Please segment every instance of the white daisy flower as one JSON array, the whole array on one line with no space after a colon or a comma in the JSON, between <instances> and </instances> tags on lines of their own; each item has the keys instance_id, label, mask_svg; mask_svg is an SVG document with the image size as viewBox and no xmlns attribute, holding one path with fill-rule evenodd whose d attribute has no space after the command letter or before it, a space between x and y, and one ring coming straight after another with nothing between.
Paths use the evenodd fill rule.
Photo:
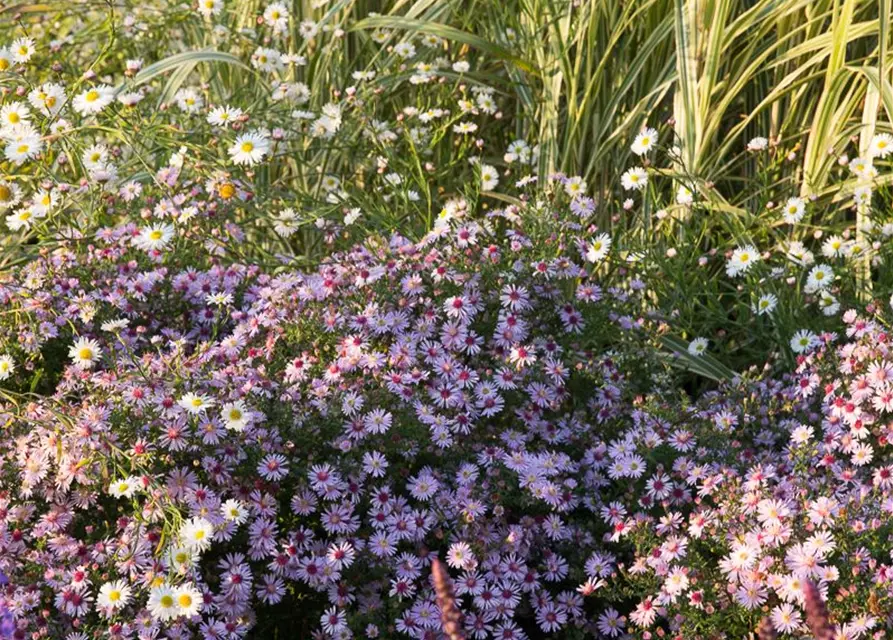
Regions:
<instances>
[{"instance_id":1,"label":"white daisy flower","mask_svg":"<svg viewBox=\"0 0 893 640\"><path fill-rule=\"evenodd\" d=\"M625 172L621 177L621 184L625 190L636 190L640 191L644 189L648 181L648 175L646 170L641 167L633 167Z\"/></svg>"},{"instance_id":2,"label":"white daisy flower","mask_svg":"<svg viewBox=\"0 0 893 640\"><path fill-rule=\"evenodd\" d=\"M691 341L688 346L688 353L694 356L700 356L707 352L709 342L706 338L698 337Z\"/></svg>"},{"instance_id":3,"label":"white daisy flower","mask_svg":"<svg viewBox=\"0 0 893 640\"><path fill-rule=\"evenodd\" d=\"M141 487L140 479L134 476L129 477L115 481L110 484L108 492L112 497L121 498L119 497L129 498L133 496Z\"/></svg>"},{"instance_id":4,"label":"white daisy flower","mask_svg":"<svg viewBox=\"0 0 893 640\"><path fill-rule=\"evenodd\" d=\"M244 430L248 423L249 419L249 412L245 403L241 400L225 404L222 408L221 415L221 419L227 429L239 432Z\"/></svg>"},{"instance_id":5,"label":"white daisy flower","mask_svg":"<svg viewBox=\"0 0 893 640\"><path fill-rule=\"evenodd\" d=\"M801 221L805 214L805 203L801 198L793 197L788 199L783 208L783 221L789 224L795 224Z\"/></svg>"},{"instance_id":6,"label":"white daisy flower","mask_svg":"<svg viewBox=\"0 0 893 640\"><path fill-rule=\"evenodd\" d=\"M244 114L240 108L228 106L220 106L213 108L207 117L208 123L214 126L224 127L238 120Z\"/></svg>"},{"instance_id":7,"label":"white daisy flower","mask_svg":"<svg viewBox=\"0 0 893 640\"><path fill-rule=\"evenodd\" d=\"M110 613L125 607L130 601L132 594L132 590L125 580L116 580L118 581L104 583L100 588L98 593L96 602L99 609Z\"/></svg>"},{"instance_id":8,"label":"white daisy flower","mask_svg":"<svg viewBox=\"0 0 893 640\"><path fill-rule=\"evenodd\" d=\"M8 182L0 179L0 211L3 211L16 205L21 201L23 194L22 189L15 183Z\"/></svg>"},{"instance_id":9,"label":"white daisy flower","mask_svg":"<svg viewBox=\"0 0 893 640\"><path fill-rule=\"evenodd\" d=\"M162 585L151 589L149 597L147 607L152 617L162 622L172 620L180 615L180 610L176 600L176 595L173 589L166 585Z\"/></svg>"},{"instance_id":10,"label":"white daisy flower","mask_svg":"<svg viewBox=\"0 0 893 640\"><path fill-rule=\"evenodd\" d=\"M571 198L575 198L580 195L584 195L586 193L588 186L581 176L575 176L574 177L568 178L564 185L564 190Z\"/></svg>"},{"instance_id":11,"label":"white daisy flower","mask_svg":"<svg viewBox=\"0 0 893 640\"><path fill-rule=\"evenodd\" d=\"M209 19L214 16L220 15L224 8L224 4L223 0L198 0L198 11L204 18Z\"/></svg>"},{"instance_id":12,"label":"white daisy flower","mask_svg":"<svg viewBox=\"0 0 893 640\"><path fill-rule=\"evenodd\" d=\"M481 167L481 189L484 191L492 191L499 183L499 176L497 170L492 165L483 164Z\"/></svg>"},{"instance_id":13,"label":"white daisy flower","mask_svg":"<svg viewBox=\"0 0 893 640\"><path fill-rule=\"evenodd\" d=\"M804 329L796 332L790 342L790 346L793 351L798 354L806 352L810 350L819 344L819 340L814 332Z\"/></svg>"},{"instance_id":14,"label":"white daisy flower","mask_svg":"<svg viewBox=\"0 0 893 640\"><path fill-rule=\"evenodd\" d=\"M758 250L752 244L747 246L736 248L733 252L727 263L726 268L727 275L734 277L747 273L755 262L760 261L761 256Z\"/></svg>"},{"instance_id":15,"label":"white daisy flower","mask_svg":"<svg viewBox=\"0 0 893 640\"><path fill-rule=\"evenodd\" d=\"M637 155L644 155L651 151L657 143L658 133L655 129L646 127L636 137L630 149Z\"/></svg>"},{"instance_id":16,"label":"white daisy flower","mask_svg":"<svg viewBox=\"0 0 893 640\"><path fill-rule=\"evenodd\" d=\"M186 521L181 527L179 537L184 547L200 552L208 549L211 545L214 532L213 525L207 519L199 517L193 517Z\"/></svg>"},{"instance_id":17,"label":"white daisy flower","mask_svg":"<svg viewBox=\"0 0 893 640\"><path fill-rule=\"evenodd\" d=\"M107 332L116 333L129 326L129 320L125 318L120 319L112 320L104 322L101 326L101 329Z\"/></svg>"},{"instance_id":18,"label":"white daisy flower","mask_svg":"<svg viewBox=\"0 0 893 640\"><path fill-rule=\"evenodd\" d=\"M32 38L24 37L14 41L10 49L14 61L21 64L28 62L35 52L36 50L34 42Z\"/></svg>"},{"instance_id":19,"label":"white daisy flower","mask_svg":"<svg viewBox=\"0 0 893 640\"><path fill-rule=\"evenodd\" d=\"M270 147L269 137L263 132L256 131L240 135L229 149L229 155L236 164L252 166L260 162L269 151Z\"/></svg>"},{"instance_id":20,"label":"white daisy flower","mask_svg":"<svg viewBox=\"0 0 893 640\"><path fill-rule=\"evenodd\" d=\"M769 142L767 138L761 136L757 136L750 140L747 144L747 150L752 151L760 151L764 150L768 148Z\"/></svg>"},{"instance_id":21,"label":"white daisy flower","mask_svg":"<svg viewBox=\"0 0 893 640\"><path fill-rule=\"evenodd\" d=\"M774 294L764 294L754 303L752 308L754 313L758 315L765 315L769 314L777 307L778 299Z\"/></svg>"},{"instance_id":22,"label":"white daisy flower","mask_svg":"<svg viewBox=\"0 0 893 640\"><path fill-rule=\"evenodd\" d=\"M203 603L203 597L201 592L197 590L192 583L185 583L175 588L174 596L179 610L179 615L189 618L196 616L201 610Z\"/></svg>"},{"instance_id":23,"label":"white daisy flower","mask_svg":"<svg viewBox=\"0 0 893 640\"><path fill-rule=\"evenodd\" d=\"M5 157L16 165L21 165L26 161L34 158L39 155L43 148L43 142L39 133L27 124L21 124L4 132L7 143L4 153Z\"/></svg>"},{"instance_id":24,"label":"white daisy flower","mask_svg":"<svg viewBox=\"0 0 893 640\"><path fill-rule=\"evenodd\" d=\"M231 499L224 502L221 506L221 511L224 519L238 525L242 524L247 519L248 515L247 509L244 506L239 500Z\"/></svg>"},{"instance_id":25,"label":"white daisy flower","mask_svg":"<svg viewBox=\"0 0 893 640\"><path fill-rule=\"evenodd\" d=\"M893 136L887 133L882 133L874 136L871 141L869 154L873 157L886 158L893 150Z\"/></svg>"},{"instance_id":26,"label":"white daisy flower","mask_svg":"<svg viewBox=\"0 0 893 640\"><path fill-rule=\"evenodd\" d=\"M589 245L587 250L586 257L587 261L595 263L595 262L599 262L606 257L613 242L607 233L602 233L595 238Z\"/></svg>"},{"instance_id":27,"label":"white daisy flower","mask_svg":"<svg viewBox=\"0 0 893 640\"><path fill-rule=\"evenodd\" d=\"M175 234L174 226L168 224L155 224L140 230L139 235L132 240L134 246L147 251L157 251L166 248Z\"/></svg>"},{"instance_id":28,"label":"white daisy flower","mask_svg":"<svg viewBox=\"0 0 893 640\"><path fill-rule=\"evenodd\" d=\"M15 362L11 355L7 354L0 355L0 380L6 380L11 376L15 369Z\"/></svg>"},{"instance_id":29,"label":"white daisy flower","mask_svg":"<svg viewBox=\"0 0 893 640\"><path fill-rule=\"evenodd\" d=\"M179 399L178 404L189 413L195 415L203 412L215 404L213 399L206 395L202 394L186 393Z\"/></svg>"},{"instance_id":30,"label":"white daisy flower","mask_svg":"<svg viewBox=\"0 0 893 640\"><path fill-rule=\"evenodd\" d=\"M111 86L104 85L98 85L83 92L74 98L72 105L75 111L81 115L87 115L96 114L100 112L112 102L114 98L114 90Z\"/></svg>"},{"instance_id":31,"label":"white daisy flower","mask_svg":"<svg viewBox=\"0 0 893 640\"><path fill-rule=\"evenodd\" d=\"M834 272L828 265L822 264L818 264L811 269L808 275L805 290L810 293L827 289L832 284L834 277Z\"/></svg>"},{"instance_id":32,"label":"white daisy flower","mask_svg":"<svg viewBox=\"0 0 893 640\"><path fill-rule=\"evenodd\" d=\"M95 363L100 357L102 353L99 343L92 339L85 337L81 337L69 348L69 356L73 361L74 366L84 370L92 368Z\"/></svg>"}]
</instances>

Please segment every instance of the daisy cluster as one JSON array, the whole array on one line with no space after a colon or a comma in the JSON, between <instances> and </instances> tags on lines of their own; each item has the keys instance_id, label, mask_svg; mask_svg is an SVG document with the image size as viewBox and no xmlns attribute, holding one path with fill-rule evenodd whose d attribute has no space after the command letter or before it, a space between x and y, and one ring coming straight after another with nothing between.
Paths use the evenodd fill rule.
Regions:
<instances>
[{"instance_id":1,"label":"daisy cluster","mask_svg":"<svg viewBox=\"0 0 893 640\"><path fill-rule=\"evenodd\" d=\"M660 132L646 125L629 146L636 163L620 177L624 216L646 216L645 224L652 232L636 239L637 232L626 233L625 246L651 267L657 296L669 307L679 281L673 281L668 290L660 291L661 272L676 271L686 282L723 283L711 290L724 308L731 308L743 331L774 335L774 347L797 355L817 346L822 329L840 329L842 311L875 296L893 304L891 283L883 274L893 255L890 250L893 227L885 187L893 138L888 132L863 134L856 149L833 150L829 163L833 182L821 193L811 193L809 186L781 178L781 167L799 160L796 149L787 149L782 141L758 137L747 143L746 152L761 169L763 180L776 183L748 198L744 206L732 205L711 183L687 174L683 150L672 129ZM710 335L696 337L691 349L694 355L705 352L711 340L729 342L730 322L710 328ZM695 336L705 330L703 307L694 307L701 317L685 318ZM738 340L748 340L747 334L733 337Z\"/></svg>"},{"instance_id":2,"label":"daisy cluster","mask_svg":"<svg viewBox=\"0 0 893 640\"><path fill-rule=\"evenodd\" d=\"M0 72L4 81L0 103L0 156L6 160L0 179L0 219L19 241L52 237L73 220L78 230L97 228L97 207L81 205L87 199L116 201L118 216L128 207L143 220L139 242L149 251L174 243L184 221L163 208L143 216L135 210L144 188L169 187L189 179L231 206L228 215L266 230L255 243L279 251L297 238L347 239L344 248L373 229L392 228L396 220L416 217L422 222L446 202L436 187L447 181L469 192L496 189L500 175L484 158L484 128L502 149L504 129L495 88L474 77L475 56L432 34L409 35L380 28L347 33L367 17L318 5L297 17L288 3L263 3L250 27L220 0L190 6L163 2L124 14L81 6L70 20L28 22L30 37L17 37L14 29L2 30L11 40L0 40ZM207 44L184 52L182 29L207 33ZM115 27L98 42L86 25L104 22ZM330 63L332 77L315 76L314 68ZM532 150L517 149L519 157L535 160Z\"/></svg>"}]
</instances>

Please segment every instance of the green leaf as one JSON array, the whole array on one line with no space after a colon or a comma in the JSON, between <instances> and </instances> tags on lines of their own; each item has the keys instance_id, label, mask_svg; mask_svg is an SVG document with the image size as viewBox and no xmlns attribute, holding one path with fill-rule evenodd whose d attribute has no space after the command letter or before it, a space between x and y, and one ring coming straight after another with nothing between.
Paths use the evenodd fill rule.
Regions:
<instances>
[{"instance_id":1,"label":"green leaf","mask_svg":"<svg viewBox=\"0 0 893 640\"><path fill-rule=\"evenodd\" d=\"M382 28L389 29L398 29L435 35L449 41L461 42L512 64L530 74L539 75L538 70L529 62L517 56L506 49L479 36L439 23L397 16L372 16L362 20L353 26L352 31Z\"/></svg>"},{"instance_id":2,"label":"green leaf","mask_svg":"<svg viewBox=\"0 0 893 640\"><path fill-rule=\"evenodd\" d=\"M241 59L232 54L213 50L201 50L180 53L170 56L152 64L137 73L130 86L140 86L165 73L176 70L182 73L183 69L193 70L198 64L206 62L220 62L251 70ZM116 88L116 93L121 93L128 85L123 84ZM184 74L180 83L186 79Z\"/></svg>"},{"instance_id":3,"label":"green leaf","mask_svg":"<svg viewBox=\"0 0 893 640\"><path fill-rule=\"evenodd\" d=\"M699 356L693 356L688 350L688 344L680 338L672 336L661 336L661 342L664 347L676 354L673 363L697 374L717 382L724 382L733 379L737 374L714 357L706 353Z\"/></svg>"}]
</instances>

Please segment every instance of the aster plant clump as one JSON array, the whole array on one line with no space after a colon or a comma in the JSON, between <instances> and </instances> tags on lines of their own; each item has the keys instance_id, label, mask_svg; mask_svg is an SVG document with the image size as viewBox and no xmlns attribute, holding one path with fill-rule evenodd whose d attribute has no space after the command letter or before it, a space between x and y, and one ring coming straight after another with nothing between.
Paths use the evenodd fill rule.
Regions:
<instances>
[{"instance_id":1,"label":"aster plant clump","mask_svg":"<svg viewBox=\"0 0 893 640\"><path fill-rule=\"evenodd\" d=\"M1 291L18 320L4 327L10 341L23 345L8 383L33 381L31 366L56 377L54 394L38 398L24 391L6 394L3 569L10 582L3 596L21 632L66 637L97 631L117 637L240 637L276 623L276 605L297 601L312 625L330 636L406 634L412 638L435 634L441 622L430 577L430 560L438 556L463 575L456 583L469 634L583 631L589 626L580 585L587 554L597 545L603 525L593 517L599 504L600 433L629 419L623 399L666 377L666 368L645 349L659 323L642 313L644 286L628 273L610 275L591 259L584 209L510 208L476 222L458 201L449 207L437 228L418 244L398 236L334 255L313 272L287 269L274 275L243 267L211 265L205 270L152 265L124 229L108 229L86 247L78 239L35 261ZM34 296L35 289L70 292L71 296ZM67 360L61 371L52 372L52 359L61 353ZM77 276L83 263L92 263L91 281Z\"/></svg>"},{"instance_id":2,"label":"aster plant clump","mask_svg":"<svg viewBox=\"0 0 893 640\"><path fill-rule=\"evenodd\" d=\"M844 314L844 335L824 334L799 360L795 371L782 377L757 379L704 395L691 411L692 448L664 463L664 471L649 477L644 492L607 505L602 516L615 527L614 539L627 539L635 549L634 557L616 556L621 594L638 593L640 598L631 610L613 609L602 617L602 629L612 637L627 631L645 637L663 629L682 637L709 635L727 629L773 631L779 637L805 635L816 597L827 600L835 624L829 637L879 637L887 626L893 593L889 547L893 465L889 456L892 364L888 326L879 318L865 318L850 310Z\"/></svg>"}]
</instances>

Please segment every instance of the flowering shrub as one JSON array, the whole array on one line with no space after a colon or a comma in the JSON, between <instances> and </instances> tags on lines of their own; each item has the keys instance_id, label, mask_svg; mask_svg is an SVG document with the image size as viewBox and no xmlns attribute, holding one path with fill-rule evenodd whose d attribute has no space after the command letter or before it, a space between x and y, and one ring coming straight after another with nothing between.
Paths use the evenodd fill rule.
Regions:
<instances>
[{"instance_id":1,"label":"flowering shrub","mask_svg":"<svg viewBox=\"0 0 893 640\"><path fill-rule=\"evenodd\" d=\"M19 630L62 637L74 631L105 629L119 637L184 636L196 629L206 637L236 637L259 623L255 609L293 597L317 603L321 629L332 635L392 633L391 628L420 638L440 625L426 568L433 553L466 573L458 591L476 602L469 629L521 635L525 623L549 632L586 624L582 597L574 591L601 524L592 519L600 427L622 415L632 372L639 381L664 368L644 354L649 323L635 313L644 287L634 279L624 289L599 285L597 250L582 241L579 222L501 211L478 223L456 202L438 227L418 245L400 237L334 255L313 273L286 270L274 276L236 265L177 271L152 264L128 227L104 230L81 255L79 240L33 262L1 292L18 319L6 331L34 355L64 341L69 359L50 398L7 405L5 528L2 564L11 581L5 602L19 617ZM51 602L55 615L44 619L39 612ZM91 281L77 276L89 264ZM34 295L35 289L68 295Z\"/></svg>"},{"instance_id":2,"label":"flowering shrub","mask_svg":"<svg viewBox=\"0 0 893 640\"><path fill-rule=\"evenodd\" d=\"M716 394L707 394L690 413L691 443L653 471L640 468L633 475L622 461L656 457L663 434L651 435L652 442L616 441L609 450L608 477L640 476L646 482L643 492L604 506L602 517L613 529L612 539L627 539L636 552L634 558L617 557L615 577L642 597L626 618L609 611L601 620L609 635L617 635L621 626L646 637L656 624L665 624L681 638L730 628L753 629L765 611L779 634L803 634L804 581L814 581L829 600L837 625L837 637L860 638L887 625L893 592L889 549L892 469L887 451L890 435L886 416L892 408L889 335L878 321L860 318L853 312L845 313L847 341L838 345L826 334L821 346L800 359L796 372L780 381L758 381ZM721 447L716 440L723 439L731 446Z\"/></svg>"}]
</instances>

